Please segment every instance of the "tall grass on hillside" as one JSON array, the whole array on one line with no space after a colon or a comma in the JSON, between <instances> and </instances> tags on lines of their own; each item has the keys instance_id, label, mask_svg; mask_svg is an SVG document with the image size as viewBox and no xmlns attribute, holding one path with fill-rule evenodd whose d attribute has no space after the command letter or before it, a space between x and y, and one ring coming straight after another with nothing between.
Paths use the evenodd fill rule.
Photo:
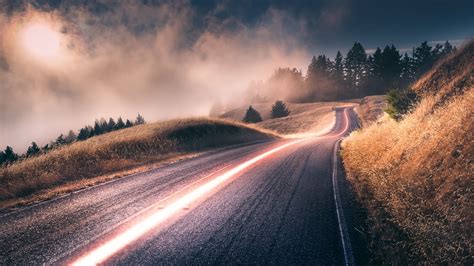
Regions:
<instances>
[{"instance_id":1,"label":"tall grass on hillside","mask_svg":"<svg viewBox=\"0 0 474 266\"><path fill-rule=\"evenodd\" d=\"M221 146L277 137L268 131L264 131L240 123L217 119L203 119L174 120L163 122L141 125L109 133L71 144L54 150L49 153L27 159L0 169L0 201L27 196L40 190L50 188L68 182L85 178L89 178L132 167L145 163L167 158L183 153Z\"/></svg>"},{"instance_id":2,"label":"tall grass on hillside","mask_svg":"<svg viewBox=\"0 0 474 266\"><path fill-rule=\"evenodd\" d=\"M474 241L472 236L474 221L474 168L473 164L474 152L474 115L473 48L472 41L463 51L449 58L415 84L414 89L422 93L423 98L415 110L398 123L387 116L380 122L353 133L343 144L343 158L348 177L362 201L369 210L372 241L372 250L377 254L373 263L388 262L399 264L412 263L463 263L472 264L473 260Z\"/></svg>"},{"instance_id":3,"label":"tall grass on hillside","mask_svg":"<svg viewBox=\"0 0 474 266\"><path fill-rule=\"evenodd\" d=\"M374 122L375 122L382 116L387 105L386 100L386 95L376 95L372 96L367 96L362 99L359 105L354 108L359 118L361 123L364 127L369 125Z\"/></svg>"}]
</instances>

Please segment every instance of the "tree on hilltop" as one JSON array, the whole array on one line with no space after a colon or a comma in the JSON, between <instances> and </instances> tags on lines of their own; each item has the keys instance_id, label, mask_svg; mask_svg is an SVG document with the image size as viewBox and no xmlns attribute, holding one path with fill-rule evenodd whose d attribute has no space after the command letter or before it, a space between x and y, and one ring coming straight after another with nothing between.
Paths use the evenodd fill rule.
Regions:
<instances>
[{"instance_id":1,"label":"tree on hilltop","mask_svg":"<svg viewBox=\"0 0 474 266\"><path fill-rule=\"evenodd\" d=\"M28 147L26 154L27 157L33 156L39 153L40 152L40 148L38 146L36 142L32 142L31 144L32 145Z\"/></svg>"},{"instance_id":2,"label":"tree on hilltop","mask_svg":"<svg viewBox=\"0 0 474 266\"><path fill-rule=\"evenodd\" d=\"M60 134L60 136L58 136L54 142L54 146L60 146L66 144L66 140L64 138L63 134Z\"/></svg>"},{"instance_id":3,"label":"tree on hilltop","mask_svg":"<svg viewBox=\"0 0 474 266\"><path fill-rule=\"evenodd\" d=\"M114 129L116 130L121 129L125 127L125 123L123 121L121 117L120 116L117 120L117 124L116 122L115 127Z\"/></svg>"},{"instance_id":4,"label":"tree on hilltop","mask_svg":"<svg viewBox=\"0 0 474 266\"><path fill-rule=\"evenodd\" d=\"M8 145L4 151L0 153L0 164L7 163L5 164L11 163L17 160L18 159L18 155L14 152L12 147L9 146Z\"/></svg>"},{"instance_id":5,"label":"tree on hilltop","mask_svg":"<svg viewBox=\"0 0 474 266\"><path fill-rule=\"evenodd\" d=\"M272 107L271 114L271 118L277 118L289 116L290 112L289 110L283 101L276 101Z\"/></svg>"},{"instance_id":6,"label":"tree on hilltop","mask_svg":"<svg viewBox=\"0 0 474 266\"><path fill-rule=\"evenodd\" d=\"M138 114L135 121L135 125L145 124L146 122L143 116L138 113Z\"/></svg>"},{"instance_id":7,"label":"tree on hilltop","mask_svg":"<svg viewBox=\"0 0 474 266\"><path fill-rule=\"evenodd\" d=\"M107 131L110 131L108 132L115 130L116 123L114 119L113 118L109 118L109 120L107 124Z\"/></svg>"},{"instance_id":8,"label":"tree on hilltop","mask_svg":"<svg viewBox=\"0 0 474 266\"><path fill-rule=\"evenodd\" d=\"M243 119L243 122L250 123L257 123L262 121L262 119L258 111L257 111L251 106L249 106Z\"/></svg>"}]
</instances>

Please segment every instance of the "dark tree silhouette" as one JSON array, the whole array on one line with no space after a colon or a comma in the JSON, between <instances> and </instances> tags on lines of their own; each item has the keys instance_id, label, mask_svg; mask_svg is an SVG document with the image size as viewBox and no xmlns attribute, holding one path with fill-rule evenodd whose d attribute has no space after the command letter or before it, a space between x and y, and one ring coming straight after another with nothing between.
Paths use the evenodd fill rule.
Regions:
<instances>
[{"instance_id":1,"label":"dark tree silhouette","mask_svg":"<svg viewBox=\"0 0 474 266\"><path fill-rule=\"evenodd\" d=\"M28 147L26 154L27 157L33 156L39 153L40 152L40 148L38 146L36 142L32 142L31 144L32 145Z\"/></svg>"},{"instance_id":2,"label":"dark tree silhouette","mask_svg":"<svg viewBox=\"0 0 474 266\"><path fill-rule=\"evenodd\" d=\"M360 43L355 42L345 58L338 52L333 61L325 55L313 56L309 65L304 80L301 72L293 68L278 68L272 76L265 82L253 82L248 91L249 99L253 99L256 95L267 101L276 97L287 101L302 102L323 101L361 97L374 94L385 94L389 89L407 90L411 83L430 69L441 58L456 51L456 48L447 41L443 45L439 44L432 47L425 41L413 49L412 55L406 53L402 56L394 45L386 45L383 49L377 48L372 55L368 55ZM248 101L252 103L257 101Z\"/></svg>"},{"instance_id":3,"label":"dark tree silhouette","mask_svg":"<svg viewBox=\"0 0 474 266\"><path fill-rule=\"evenodd\" d=\"M125 125L126 128L131 127L134 125L131 121L127 119Z\"/></svg>"},{"instance_id":4,"label":"dark tree silhouette","mask_svg":"<svg viewBox=\"0 0 474 266\"><path fill-rule=\"evenodd\" d=\"M101 130L101 134L106 133L109 131L108 124L106 120L102 117L99 122L99 123Z\"/></svg>"},{"instance_id":5,"label":"dark tree silhouette","mask_svg":"<svg viewBox=\"0 0 474 266\"><path fill-rule=\"evenodd\" d=\"M451 53L455 51L456 49L456 47L453 47L447 40L444 45L444 48L442 52L444 56L445 55L446 55Z\"/></svg>"},{"instance_id":6,"label":"dark tree silhouette","mask_svg":"<svg viewBox=\"0 0 474 266\"><path fill-rule=\"evenodd\" d=\"M355 42L352 48L348 52L344 62L345 67L347 74L346 78L349 84L349 86L355 90L354 92L355 96L359 96L361 89L364 85L365 79L367 72L367 55L363 47L359 42Z\"/></svg>"},{"instance_id":7,"label":"dark tree silhouette","mask_svg":"<svg viewBox=\"0 0 474 266\"><path fill-rule=\"evenodd\" d=\"M135 121L135 125L139 125L147 123L146 122L143 116L138 113L138 114Z\"/></svg>"},{"instance_id":8,"label":"dark tree silhouette","mask_svg":"<svg viewBox=\"0 0 474 266\"><path fill-rule=\"evenodd\" d=\"M251 106L249 106L243 119L243 122L250 123L257 123L262 121L262 119L258 111L257 111Z\"/></svg>"},{"instance_id":9,"label":"dark tree silhouette","mask_svg":"<svg viewBox=\"0 0 474 266\"><path fill-rule=\"evenodd\" d=\"M18 155L14 152L12 147L8 146L6 146L6 148L3 152L3 156L2 154L3 159L3 163L9 164L15 162L17 159L18 161Z\"/></svg>"},{"instance_id":10,"label":"dark tree silhouette","mask_svg":"<svg viewBox=\"0 0 474 266\"><path fill-rule=\"evenodd\" d=\"M113 118L109 118L109 120L107 124L107 131L109 132L115 130L116 123L114 119Z\"/></svg>"},{"instance_id":11,"label":"dark tree silhouette","mask_svg":"<svg viewBox=\"0 0 474 266\"><path fill-rule=\"evenodd\" d=\"M5 151L0 151L0 166L2 166L6 161L6 156L4 152Z\"/></svg>"},{"instance_id":12,"label":"dark tree silhouette","mask_svg":"<svg viewBox=\"0 0 474 266\"><path fill-rule=\"evenodd\" d=\"M54 146L59 146L63 145L67 143L65 139L64 138L63 134L60 134L60 136L58 136L54 142Z\"/></svg>"},{"instance_id":13,"label":"dark tree silhouette","mask_svg":"<svg viewBox=\"0 0 474 266\"><path fill-rule=\"evenodd\" d=\"M401 65L400 60L401 57L398 51L394 45L388 46L388 45L382 50L377 47L377 48L373 55L368 57L368 78L367 83L368 87L366 90L367 93L385 93L388 89L400 86Z\"/></svg>"},{"instance_id":14,"label":"dark tree silhouette","mask_svg":"<svg viewBox=\"0 0 474 266\"><path fill-rule=\"evenodd\" d=\"M334 63L333 77L335 78L338 83L342 83L344 80L344 71L343 58L340 52L341 51L338 51L335 58Z\"/></svg>"},{"instance_id":15,"label":"dark tree silhouette","mask_svg":"<svg viewBox=\"0 0 474 266\"><path fill-rule=\"evenodd\" d=\"M416 73L417 78L430 69L434 62L434 59L431 46L429 46L427 41L423 41L419 47L415 48L413 55L415 65L417 70Z\"/></svg>"},{"instance_id":16,"label":"dark tree silhouette","mask_svg":"<svg viewBox=\"0 0 474 266\"><path fill-rule=\"evenodd\" d=\"M45 152L49 151L51 148L52 147L48 144L47 144L40 149L44 152Z\"/></svg>"},{"instance_id":17,"label":"dark tree silhouette","mask_svg":"<svg viewBox=\"0 0 474 266\"><path fill-rule=\"evenodd\" d=\"M334 71L335 63L328 58L324 55L320 55L317 57L313 57L311 63L308 67L307 76L306 75L305 85L307 93L307 97L312 101L319 100L329 100L333 99L335 95L334 91L337 83L334 77Z\"/></svg>"},{"instance_id":18,"label":"dark tree silhouette","mask_svg":"<svg viewBox=\"0 0 474 266\"><path fill-rule=\"evenodd\" d=\"M97 120L95 120L94 126L90 136L100 135L100 134L104 133L101 126L99 121Z\"/></svg>"},{"instance_id":19,"label":"dark tree silhouette","mask_svg":"<svg viewBox=\"0 0 474 266\"><path fill-rule=\"evenodd\" d=\"M401 71L400 78L400 87L407 87L415 78L415 68L413 60L406 52L400 62Z\"/></svg>"},{"instance_id":20,"label":"dark tree silhouette","mask_svg":"<svg viewBox=\"0 0 474 266\"><path fill-rule=\"evenodd\" d=\"M290 112L283 101L276 101L272 107L271 114L271 118L277 118L289 116Z\"/></svg>"},{"instance_id":21,"label":"dark tree silhouette","mask_svg":"<svg viewBox=\"0 0 474 266\"><path fill-rule=\"evenodd\" d=\"M92 137L92 130L90 126L85 126L79 130L79 133L76 139L80 141L88 139L91 135Z\"/></svg>"},{"instance_id":22,"label":"dark tree silhouette","mask_svg":"<svg viewBox=\"0 0 474 266\"><path fill-rule=\"evenodd\" d=\"M125 127L125 123L123 121L121 117L120 116L117 120L117 122L115 126L115 128L116 130L121 129Z\"/></svg>"},{"instance_id":23,"label":"dark tree silhouette","mask_svg":"<svg viewBox=\"0 0 474 266\"><path fill-rule=\"evenodd\" d=\"M413 91L409 89L404 90L389 90L387 97L388 107L386 111L391 117L398 120L412 108L419 100L419 96Z\"/></svg>"}]
</instances>

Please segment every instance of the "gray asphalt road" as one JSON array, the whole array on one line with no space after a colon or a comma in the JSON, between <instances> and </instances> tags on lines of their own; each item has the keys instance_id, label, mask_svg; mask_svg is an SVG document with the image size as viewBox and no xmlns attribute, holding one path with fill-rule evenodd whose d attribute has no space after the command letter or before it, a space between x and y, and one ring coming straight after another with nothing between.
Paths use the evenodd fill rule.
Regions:
<instances>
[{"instance_id":1,"label":"gray asphalt road","mask_svg":"<svg viewBox=\"0 0 474 266\"><path fill-rule=\"evenodd\" d=\"M145 234L108 258L106 264L329 264L344 264L344 259L340 231L333 192L332 171L334 146L345 126L349 122L348 131L355 126L355 115L350 110L348 122L342 109L336 112L337 122L331 134L303 141L287 147L272 154L233 176L231 180L218 187L197 202L181 210L171 218ZM0 264L60 264L69 263L100 246L151 214L161 210L174 198L201 185L198 180L209 180L265 152L289 142L291 140L278 140L211 152L199 157L131 176L68 195L64 197L0 216ZM354 216L352 197L343 194L341 198L346 215L347 226L356 260L363 262L364 252L363 243L353 229L358 221ZM343 179L338 181L344 194L350 193Z\"/></svg>"}]
</instances>

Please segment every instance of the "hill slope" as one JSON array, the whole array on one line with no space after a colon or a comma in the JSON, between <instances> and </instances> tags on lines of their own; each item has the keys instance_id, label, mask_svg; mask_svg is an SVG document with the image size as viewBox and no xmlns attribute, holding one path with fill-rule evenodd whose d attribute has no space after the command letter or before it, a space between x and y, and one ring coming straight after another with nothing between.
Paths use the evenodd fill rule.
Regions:
<instances>
[{"instance_id":1,"label":"hill slope","mask_svg":"<svg viewBox=\"0 0 474 266\"><path fill-rule=\"evenodd\" d=\"M351 134L343 143L343 158L348 177L370 214L370 234L372 238L372 250L377 255L373 262L378 264L382 260L396 264L415 263L461 263L472 264L474 243L470 233L473 229L474 192L473 168L474 148L473 142L474 126L473 116L474 96L474 44L472 40L456 53L439 64L411 87L423 98L415 109L398 123L385 115L380 121Z\"/></svg>"},{"instance_id":2,"label":"hill slope","mask_svg":"<svg viewBox=\"0 0 474 266\"><path fill-rule=\"evenodd\" d=\"M289 116L281 118L271 119L271 110L273 103L262 103L252 104L252 107L258 111L261 114L263 121L255 124L261 128L267 129L289 136L297 136L323 133L331 129L335 120L335 116L333 108L341 106L354 105L354 102L358 102L358 100L341 102L294 103L285 103L291 112ZM237 121L241 121L244 116L248 106L242 106L242 107L231 110L221 115L221 117Z\"/></svg>"},{"instance_id":3,"label":"hill slope","mask_svg":"<svg viewBox=\"0 0 474 266\"><path fill-rule=\"evenodd\" d=\"M0 169L0 208L23 202L19 198L25 198L25 203L54 196L60 191L67 192L94 184L83 180L119 171L125 170L148 163L158 162L210 148L259 140L277 138L278 136L269 131L262 130L245 124L218 119L198 118L194 119L185 119L146 124L108 133L62 147L45 154L24 160ZM67 185L67 188L55 189L56 187ZM102 183L106 179L95 180ZM44 195L47 189L49 195Z\"/></svg>"}]
</instances>

